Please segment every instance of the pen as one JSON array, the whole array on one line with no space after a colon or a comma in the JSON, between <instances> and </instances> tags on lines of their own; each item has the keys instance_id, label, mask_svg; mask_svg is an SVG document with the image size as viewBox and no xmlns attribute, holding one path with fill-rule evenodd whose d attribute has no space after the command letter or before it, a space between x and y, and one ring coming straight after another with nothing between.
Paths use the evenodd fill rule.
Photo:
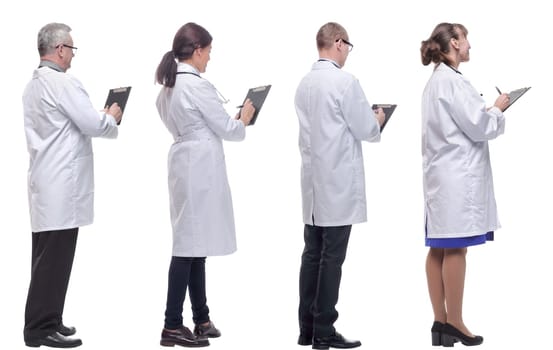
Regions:
<instances>
[{"instance_id":1,"label":"pen","mask_svg":"<svg viewBox=\"0 0 553 350\"><path fill-rule=\"evenodd\" d=\"M243 105L238 105L240 106L236 106L236 108L242 108L245 106Z\"/></svg>"},{"instance_id":2,"label":"pen","mask_svg":"<svg viewBox=\"0 0 553 350\"><path fill-rule=\"evenodd\" d=\"M495 87L499 94L501 95L502 93L498 87L497 86Z\"/></svg>"}]
</instances>

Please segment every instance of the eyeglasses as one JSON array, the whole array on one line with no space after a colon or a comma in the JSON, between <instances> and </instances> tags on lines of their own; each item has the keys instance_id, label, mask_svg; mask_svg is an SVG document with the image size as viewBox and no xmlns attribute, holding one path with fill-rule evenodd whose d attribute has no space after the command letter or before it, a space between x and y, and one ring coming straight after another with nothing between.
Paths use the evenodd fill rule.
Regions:
<instances>
[{"instance_id":1,"label":"eyeglasses","mask_svg":"<svg viewBox=\"0 0 553 350\"><path fill-rule=\"evenodd\" d=\"M354 46L353 44L348 41L344 39L338 39L334 42L339 42L341 40L344 44L348 45L348 51L351 52Z\"/></svg>"},{"instance_id":2,"label":"eyeglasses","mask_svg":"<svg viewBox=\"0 0 553 350\"><path fill-rule=\"evenodd\" d=\"M79 48L70 45L64 44L60 44L55 47L55 48L59 48L60 46L64 47L69 48L72 50L73 54L75 54L77 49Z\"/></svg>"}]
</instances>

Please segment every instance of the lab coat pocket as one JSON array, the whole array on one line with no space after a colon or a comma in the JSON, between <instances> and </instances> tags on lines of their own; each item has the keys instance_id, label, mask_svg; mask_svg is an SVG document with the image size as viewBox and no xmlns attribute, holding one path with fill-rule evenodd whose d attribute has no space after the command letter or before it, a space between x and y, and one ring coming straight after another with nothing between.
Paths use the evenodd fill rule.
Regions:
<instances>
[{"instance_id":1,"label":"lab coat pocket","mask_svg":"<svg viewBox=\"0 0 553 350\"><path fill-rule=\"evenodd\" d=\"M190 182L196 188L192 191L200 197L204 197L205 193L210 191L212 184L215 170L213 150L209 140L199 140L190 156L190 173L189 171ZM199 200L202 198L196 198Z\"/></svg>"},{"instance_id":2,"label":"lab coat pocket","mask_svg":"<svg viewBox=\"0 0 553 350\"><path fill-rule=\"evenodd\" d=\"M352 184L353 194L355 199L360 201L364 201L365 197L365 180L364 167L362 161L358 162L354 162L352 166L353 173Z\"/></svg>"},{"instance_id":3,"label":"lab coat pocket","mask_svg":"<svg viewBox=\"0 0 553 350\"><path fill-rule=\"evenodd\" d=\"M467 206L472 209L472 214L476 221L480 219L475 216L481 216L485 210L486 203L487 203L489 194L488 181L489 175L485 164L480 164L472 168L467 176L468 186L467 185L468 190L466 196Z\"/></svg>"},{"instance_id":4,"label":"lab coat pocket","mask_svg":"<svg viewBox=\"0 0 553 350\"><path fill-rule=\"evenodd\" d=\"M76 187L75 188L75 195L78 197L86 196L94 192L93 162L93 155L91 154L86 156L77 158L73 161L72 167L73 177L75 180Z\"/></svg>"}]
</instances>

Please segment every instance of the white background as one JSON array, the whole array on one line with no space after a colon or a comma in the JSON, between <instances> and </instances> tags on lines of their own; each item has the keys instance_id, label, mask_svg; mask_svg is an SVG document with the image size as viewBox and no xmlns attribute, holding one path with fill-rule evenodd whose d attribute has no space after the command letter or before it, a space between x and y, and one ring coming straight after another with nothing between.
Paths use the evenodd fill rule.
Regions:
<instances>
[{"instance_id":1,"label":"white background","mask_svg":"<svg viewBox=\"0 0 553 350\"><path fill-rule=\"evenodd\" d=\"M95 223L81 229L64 315L66 324L76 326L86 349L158 349L163 317L171 242L165 159L172 140L157 115L154 102L160 87L154 84L154 72L163 54L171 49L174 34L181 25L192 20L207 28L215 39L206 77L231 101L226 107L233 115L250 87L272 83L272 89L255 126L248 128L245 142L225 144L229 180L233 194L239 249L233 256L208 258L208 302L213 320L224 334L211 342L214 349L296 349L297 334L298 271L303 244L299 179L298 125L292 101L297 84L317 58L315 35L320 26L330 20L344 25L355 47L344 68L358 77L370 103L395 103L399 105L379 144L364 144L369 222L354 226L342 281L337 329L347 337L361 340L365 349L430 349L430 327L433 319L425 281L420 140L420 96L433 68L421 66L419 54L420 44L440 21L459 22L468 27L472 61L459 67L491 106L497 95L494 85L506 91L532 85L532 89L506 112L506 134L490 143L497 201L503 228L496 232L496 242L469 249L465 299L465 321L472 331L485 337L483 349L542 349L549 346L551 304L551 201L553 197L550 141L552 118L549 106L551 89L551 25L545 1L345 1L187 1L125 2L99 0L92 2L64 1L24 1L1 4L0 14L3 124L0 140L0 313L0 349L23 349L23 314L30 272L31 235L28 214L26 180L28 161L23 126L21 94L39 60L35 38L42 25L55 21L70 24L77 52L70 72L81 80L93 101L101 110L109 88L129 85L133 87L117 140L94 139L96 184ZM188 303L184 315L186 325L193 326Z\"/></svg>"}]
</instances>

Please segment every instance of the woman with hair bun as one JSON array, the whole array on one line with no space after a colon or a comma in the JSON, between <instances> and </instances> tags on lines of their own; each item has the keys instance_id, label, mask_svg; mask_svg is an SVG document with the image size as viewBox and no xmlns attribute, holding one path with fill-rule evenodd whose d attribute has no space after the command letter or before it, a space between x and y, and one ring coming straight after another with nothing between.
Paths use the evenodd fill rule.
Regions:
<instances>
[{"instance_id":1,"label":"woman with hair bun","mask_svg":"<svg viewBox=\"0 0 553 350\"><path fill-rule=\"evenodd\" d=\"M450 347L457 341L465 345L480 345L484 338L471 333L463 321L462 310L467 247L482 244L493 239L494 231L500 228L494 194L488 142L503 134L505 125L503 112L510 102L507 94L500 94L492 107L487 107L482 97L459 70L460 63L469 61L470 44L467 38L468 31L462 24L442 23L435 27L429 39L422 42L420 51L423 65L434 63L434 70L424 90L422 98L422 147L426 245L430 248L426 261L426 271L429 294L434 314L434 322L431 329L432 345Z\"/></svg>"}]
</instances>

